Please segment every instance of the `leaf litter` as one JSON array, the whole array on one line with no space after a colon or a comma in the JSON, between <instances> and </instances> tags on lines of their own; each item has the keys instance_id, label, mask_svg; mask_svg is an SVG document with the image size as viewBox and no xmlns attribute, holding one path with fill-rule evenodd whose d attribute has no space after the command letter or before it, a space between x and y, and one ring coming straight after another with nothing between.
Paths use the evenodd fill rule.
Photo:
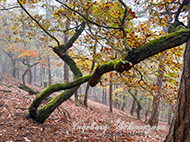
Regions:
<instances>
[{"instance_id":1,"label":"leaf litter","mask_svg":"<svg viewBox=\"0 0 190 142\"><path fill-rule=\"evenodd\" d=\"M89 142L100 142L98 141L107 142L111 141L124 142L132 141L141 142L159 142L164 140L167 135L169 131L169 125L166 124L168 123L160 122L159 125L164 125L166 129L156 131L152 130L147 134L144 133L144 131L120 129L117 124L118 120L119 120L128 126L131 122L135 126L146 126L148 125L139 120L134 119L130 118L135 116L129 115L129 111L123 112L117 109L113 109L113 114L109 113L109 106L89 100L88 101L89 108L87 108L81 103L74 101L74 97L66 101L57 109L46 120L44 124L40 124L30 118L27 118L28 114L28 109L18 109L21 108L28 108L36 96L34 95L29 95L22 89L23 94L13 87L9 87L1 85L0 86L0 142L13 142L17 141L30 142L38 141L51 142L68 142L72 141ZM3 75L3 83L16 86L22 82L19 80L11 77L7 75ZM30 88L35 89L41 91L38 87L27 84ZM65 109L69 113L70 117L64 114ZM1 90L8 90L12 92L5 92Z\"/></svg>"}]
</instances>

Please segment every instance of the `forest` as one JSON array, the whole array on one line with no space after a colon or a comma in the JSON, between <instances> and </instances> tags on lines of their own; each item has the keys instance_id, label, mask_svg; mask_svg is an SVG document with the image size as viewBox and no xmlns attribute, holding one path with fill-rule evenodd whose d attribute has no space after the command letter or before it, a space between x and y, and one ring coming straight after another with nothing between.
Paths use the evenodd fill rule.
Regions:
<instances>
[{"instance_id":1,"label":"forest","mask_svg":"<svg viewBox=\"0 0 190 142\"><path fill-rule=\"evenodd\" d=\"M102 141L118 142L129 141L139 141L190 142L190 32L190 0L184 0L71 0L0 0L0 99L0 141L12 142L17 141L61 141L97 142Z\"/></svg>"}]
</instances>

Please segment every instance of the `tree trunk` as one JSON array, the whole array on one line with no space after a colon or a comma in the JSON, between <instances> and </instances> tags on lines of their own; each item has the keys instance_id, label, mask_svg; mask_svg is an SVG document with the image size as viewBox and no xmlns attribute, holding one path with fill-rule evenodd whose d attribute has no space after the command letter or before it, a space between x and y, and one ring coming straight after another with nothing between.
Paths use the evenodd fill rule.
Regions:
<instances>
[{"instance_id":1,"label":"tree trunk","mask_svg":"<svg viewBox=\"0 0 190 142\"><path fill-rule=\"evenodd\" d=\"M190 142L190 40L187 41L186 46L184 54L183 65L183 69L181 79L180 86L178 94L177 104L175 112L170 129L168 136L166 138L165 142L174 142L172 141L181 142ZM190 26L190 2L188 5L189 9L188 22L188 29Z\"/></svg>"},{"instance_id":2,"label":"tree trunk","mask_svg":"<svg viewBox=\"0 0 190 142\"><path fill-rule=\"evenodd\" d=\"M34 66L34 72L33 70L34 76L33 74L34 78L34 85L36 83L37 79L37 68L38 67Z\"/></svg>"},{"instance_id":3,"label":"tree trunk","mask_svg":"<svg viewBox=\"0 0 190 142\"><path fill-rule=\"evenodd\" d=\"M69 82L69 68L66 62L64 62L64 79L65 83ZM65 34L64 43L67 43L69 38L69 36L66 32ZM69 29L70 25L69 21L67 19L66 24L66 29ZM65 53L68 54L68 51Z\"/></svg>"},{"instance_id":4,"label":"tree trunk","mask_svg":"<svg viewBox=\"0 0 190 142\"><path fill-rule=\"evenodd\" d=\"M133 97L133 102L131 107L130 114L133 115L135 108L135 102L136 102L134 98ZM133 95L137 96L137 90L135 90L135 94Z\"/></svg>"},{"instance_id":5,"label":"tree trunk","mask_svg":"<svg viewBox=\"0 0 190 142\"><path fill-rule=\"evenodd\" d=\"M117 104L118 106L118 101L117 96L118 98L118 93L115 93L115 94L114 107L117 108L118 108ZM118 85L117 84L115 85L114 86L115 89L114 90L118 88Z\"/></svg>"},{"instance_id":6,"label":"tree trunk","mask_svg":"<svg viewBox=\"0 0 190 142\"><path fill-rule=\"evenodd\" d=\"M44 76L43 76L44 74L43 69L43 65L41 65L40 68L40 74L41 86L44 90L45 87L44 84L43 80L44 82Z\"/></svg>"},{"instance_id":7,"label":"tree trunk","mask_svg":"<svg viewBox=\"0 0 190 142\"><path fill-rule=\"evenodd\" d=\"M88 81L85 93L84 102L84 104L87 108L88 106L87 101L88 97L88 93L90 86ZM95 66L95 57L94 59L96 52L96 44L93 51L93 57L92 64L91 68L90 73L91 74Z\"/></svg>"},{"instance_id":8,"label":"tree trunk","mask_svg":"<svg viewBox=\"0 0 190 142\"><path fill-rule=\"evenodd\" d=\"M75 101L78 101L78 91L76 91L75 94Z\"/></svg>"},{"instance_id":9,"label":"tree trunk","mask_svg":"<svg viewBox=\"0 0 190 142\"><path fill-rule=\"evenodd\" d=\"M81 84L89 80L92 76L93 75L90 75L86 78L81 78L82 82L78 84L73 83L61 84L60 83L52 85L48 87L39 94L33 101L29 108L30 116L32 118L37 121L41 123L45 123L44 122L55 109L65 101L68 99L76 92L80 85ZM53 52L56 52L60 57L63 61L67 62L74 75L74 79L76 79L83 76L80 70L76 65L76 64L72 58L71 58L66 54L60 54L60 52L56 50ZM54 92L58 91L60 90L65 90L64 92L58 95L48 102L49 103L40 109L38 109L42 101ZM69 87L70 85L70 89ZM66 91L65 89L67 89Z\"/></svg>"},{"instance_id":10,"label":"tree trunk","mask_svg":"<svg viewBox=\"0 0 190 142\"><path fill-rule=\"evenodd\" d=\"M21 63L17 62L17 78L20 79L20 64Z\"/></svg>"},{"instance_id":11,"label":"tree trunk","mask_svg":"<svg viewBox=\"0 0 190 142\"><path fill-rule=\"evenodd\" d=\"M52 83L51 72L51 62L49 54L47 58L48 58L48 81L49 87ZM46 7L46 20L49 21L49 10L47 6ZM47 42L47 46L50 46L49 41L49 37L50 36L46 35ZM48 0L46 0L46 5L48 5Z\"/></svg>"},{"instance_id":12,"label":"tree trunk","mask_svg":"<svg viewBox=\"0 0 190 142\"><path fill-rule=\"evenodd\" d=\"M0 84L2 84L2 80L1 69L0 70Z\"/></svg>"},{"instance_id":13,"label":"tree trunk","mask_svg":"<svg viewBox=\"0 0 190 142\"><path fill-rule=\"evenodd\" d=\"M102 103L105 104L105 98L104 91L104 87L102 90Z\"/></svg>"},{"instance_id":14,"label":"tree trunk","mask_svg":"<svg viewBox=\"0 0 190 142\"><path fill-rule=\"evenodd\" d=\"M12 63L12 75L15 79L16 77L16 60L15 59L11 59Z\"/></svg>"},{"instance_id":15,"label":"tree trunk","mask_svg":"<svg viewBox=\"0 0 190 142\"><path fill-rule=\"evenodd\" d=\"M113 111L112 106L112 81L110 80L109 91L109 110L112 114ZM112 74L110 72L110 78L111 80L112 78Z\"/></svg>"},{"instance_id":16,"label":"tree trunk","mask_svg":"<svg viewBox=\"0 0 190 142\"><path fill-rule=\"evenodd\" d=\"M52 83L51 70L51 65L50 56L48 56L48 81L49 87Z\"/></svg>"},{"instance_id":17,"label":"tree trunk","mask_svg":"<svg viewBox=\"0 0 190 142\"><path fill-rule=\"evenodd\" d=\"M88 106L87 102L88 96L89 86L90 88L89 82L88 82L86 87L84 99L84 104L87 108Z\"/></svg>"},{"instance_id":18,"label":"tree trunk","mask_svg":"<svg viewBox=\"0 0 190 142\"><path fill-rule=\"evenodd\" d=\"M136 95L135 97L135 93L134 95L133 93L130 88L129 90L128 88L128 91L133 98L134 98L137 105L136 114L137 112L137 117L140 121L141 118L140 113L141 108L142 110L142 107L140 103L140 99L139 101Z\"/></svg>"},{"instance_id":19,"label":"tree trunk","mask_svg":"<svg viewBox=\"0 0 190 142\"><path fill-rule=\"evenodd\" d=\"M28 69L29 73L29 82L28 80L29 84L32 84L33 76L32 77L32 72L31 68L35 65L37 64L31 65L30 64L28 59L28 65L29 71Z\"/></svg>"},{"instance_id":20,"label":"tree trunk","mask_svg":"<svg viewBox=\"0 0 190 142\"><path fill-rule=\"evenodd\" d=\"M123 112L126 105L126 97L127 96L123 95L123 101L124 101L121 107L121 109Z\"/></svg>"},{"instance_id":21,"label":"tree trunk","mask_svg":"<svg viewBox=\"0 0 190 142\"><path fill-rule=\"evenodd\" d=\"M141 120L141 117L140 112L142 108L140 104L137 104L137 108L136 111L137 115L137 119Z\"/></svg>"},{"instance_id":22,"label":"tree trunk","mask_svg":"<svg viewBox=\"0 0 190 142\"><path fill-rule=\"evenodd\" d=\"M168 110L168 125L171 125L171 120L172 116L171 109L171 103L169 101Z\"/></svg>"},{"instance_id":23,"label":"tree trunk","mask_svg":"<svg viewBox=\"0 0 190 142\"><path fill-rule=\"evenodd\" d=\"M153 104L152 109L151 116L148 122L150 125L151 126L157 126L158 124L158 118L159 114L158 116L159 102L160 102L159 98L154 96L153 100Z\"/></svg>"},{"instance_id":24,"label":"tree trunk","mask_svg":"<svg viewBox=\"0 0 190 142\"><path fill-rule=\"evenodd\" d=\"M163 68L164 65L163 64L161 59L163 59L162 55L160 58L160 60L159 67L157 73L158 71L159 76L157 76L156 86L158 87L158 90L156 90L156 93L154 97L153 98L153 104L152 109L151 116L148 122L150 125L151 126L158 126L159 116L159 110L161 99L160 101L161 92L161 88L163 84L163 77L164 71L159 69L159 68Z\"/></svg>"},{"instance_id":25,"label":"tree trunk","mask_svg":"<svg viewBox=\"0 0 190 142\"><path fill-rule=\"evenodd\" d=\"M32 65L28 65L28 67L23 74L22 77L23 84L26 85L25 80L25 76L27 72L31 70L31 68L39 63L40 62L37 62ZM32 74L31 72L30 75ZM30 80L32 79L31 77ZM30 81L29 83L31 83Z\"/></svg>"}]
</instances>

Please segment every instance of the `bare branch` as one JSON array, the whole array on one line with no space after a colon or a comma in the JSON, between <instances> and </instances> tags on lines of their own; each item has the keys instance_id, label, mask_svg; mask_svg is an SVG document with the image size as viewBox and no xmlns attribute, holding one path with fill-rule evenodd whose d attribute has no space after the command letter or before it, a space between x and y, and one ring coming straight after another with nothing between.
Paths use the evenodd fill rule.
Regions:
<instances>
[{"instance_id":1,"label":"bare branch","mask_svg":"<svg viewBox=\"0 0 190 142\"><path fill-rule=\"evenodd\" d=\"M112 27L101 25L89 19L85 16L79 12L73 9L64 3L58 0L55 0L66 7L79 15L92 24L94 24L94 25L108 29L121 29L121 27Z\"/></svg>"},{"instance_id":2,"label":"bare branch","mask_svg":"<svg viewBox=\"0 0 190 142\"><path fill-rule=\"evenodd\" d=\"M186 4L187 6L190 1L188 0L184 0L182 4L180 6L177 12L175 19L175 21L179 21L178 18L181 12L181 11Z\"/></svg>"},{"instance_id":3,"label":"bare branch","mask_svg":"<svg viewBox=\"0 0 190 142\"><path fill-rule=\"evenodd\" d=\"M1 10L9 10L17 8L20 8L20 6L16 6L10 7L7 8L2 5L0 5L0 6L4 8L0 9Z\"/></svg>"},{"instance_id":4,"label":"bare branch","mask_svg":"<svg viewBox=\"0 0 190 142\"><path fill-rule=\"evenodd\" d=\"M46 30L44 28L32 15L28 12L20 2L19 0L17 0L17 1L22 9L23 9L30 18L35 21L38 25L46 34L52 38L57 42L58 46L60 46L59 41L52 35Z\"/></svg>"}]
</instances>

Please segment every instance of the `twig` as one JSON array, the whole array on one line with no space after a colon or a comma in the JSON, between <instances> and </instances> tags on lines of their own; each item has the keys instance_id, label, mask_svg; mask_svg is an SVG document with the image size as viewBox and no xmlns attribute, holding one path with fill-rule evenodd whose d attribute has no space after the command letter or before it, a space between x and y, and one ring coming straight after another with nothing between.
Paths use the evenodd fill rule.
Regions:
<instances>
[{"instance_id":1,"label":"twig","mask_svg":"<svg viewBox=\"0 0 190 142\"><path fill-rule=\"evenodd\" d=\"M58 2L63 5L67 8L76 13L82 17L89 22L100 27L102 27L108 29L121 29L121 27L112 27L101 25L93 21L92 21L79 12L73 9L64 3L58 0L55 0Z\"/></svg>"},{"instance_id":2,"label":"twig","mask_svg":"<svg viewBox=\"0 0 190 142\"><path fill-rule=\"evenodd\" d=\"M25 96L21 90L15 86L2 83L4 84L1 84L10 88L11 87L12 87L19 91L21 94Z\"/></svg>"},{"instance_id":3,"label":"twig","mask_svg":"<svg viewBox=\"0 0 190 142\"><path fill-rule=\"evenodd\" d=\"M20 8L20 6L16 6L10 7L7 8L2 5L0 5L1 6L4 8L0 9L1 10L8 10L16 8Z\"/></svg>"},{"instance_id":4,"label":"twig","mask_svg":"<svg viewBox=\"0 0 190 142\"><path fill-rule=\"evenodd\" d=\"M20 2L19 0L16 1L18 2L20 6L32 20L34 20L43 31L57 42L58 46L60 46L59 41L52 35L46 30L45 29L32 15L28 12Z\"/></svg>"},{"instance_id":5,"label":"twig","mask_svg":"<svg viewBox=\"0 0 190 142\"><path fill-rule=\"evenodd\" d=\"M15 107L15 109L28 110L28 108L24 107Z\"/></svg>"}]
</instances>

